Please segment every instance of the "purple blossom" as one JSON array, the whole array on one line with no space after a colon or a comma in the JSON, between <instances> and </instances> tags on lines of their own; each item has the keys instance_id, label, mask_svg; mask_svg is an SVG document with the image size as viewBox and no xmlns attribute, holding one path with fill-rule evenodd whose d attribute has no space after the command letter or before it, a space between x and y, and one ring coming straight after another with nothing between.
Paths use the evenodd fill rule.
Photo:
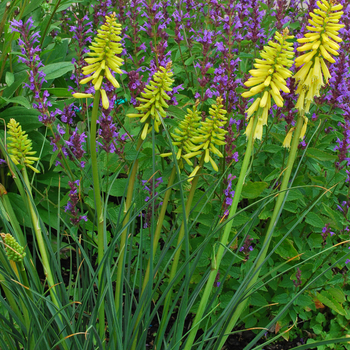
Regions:
<instances>
[{"instance_id":1,"label":"purple blossom","mask_svg":"<svg viewBox=\"0 0 350 350\"><path fill-rule=\"evenodd\" d=\"M81 220L87 221L88 220L86 215L81 216L79 213L80 212L78 208L77 209L77 205L79 202L78 188L80 184L79 180L77 180L73 182L69 181L68 183L71 189L70 190L69 195L68 195L70 200L68 201L66 206L65 208L65 212L69 212L72 217L70 219L73 225L78 225Z\"/></svg>"}]
</instances>

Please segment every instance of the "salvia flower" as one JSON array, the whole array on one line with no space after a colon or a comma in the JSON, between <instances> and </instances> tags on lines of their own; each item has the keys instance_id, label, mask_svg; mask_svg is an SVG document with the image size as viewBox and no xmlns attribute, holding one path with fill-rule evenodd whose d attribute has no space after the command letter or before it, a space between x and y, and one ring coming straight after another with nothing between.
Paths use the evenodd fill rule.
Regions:
<instances>
[{"instance_id":1,"label":"salvia flower","mask_svg":"<svg viewBox=\"0 0 350 350\"><path fill-rule=\"evenodd\" d=\"M252 88L248 91L242 93L242 97L246 98L258 95L250 107L246 111L248 120L260 107L263 111L259 116L258 123L255 130L254 139L262 140L263 125L267 125L267 121L268 113L271 107L272 98L278 107L282 107L284 101L279 91L289 93L290 91L287 85L286 79L292 76L292 72L288 69L293 65L293 43L287 41L287 39L291 39L295 37L289 35L287 27L282 34L275 32L275 40L278 42L269 41L267 46L261 51L260 55L263 59L255 59L254 67L257 69L250 70L251 77L243 84ZM245 133L248 139L253 125L253 119L251 119L248 125Z\"/></svg>"},{"instance_id":2,"label":"salvia flower","mask_svg":"<svg viewBox=\"0 0 350 350\"><path fill-rule=\"evenodd\" d=\"M194 106L193 111L188 108L187 113L182 121L179 122L178 126L171 135L174 138L173 145L177 146L178 150L176 154L176 158L178 161L180 169L184 168L183 159L191 166L194 164L191 161L183 156L191 152L191 149L196 146L192 142L192 138L198 135L197 131L200 125L199 121L201 120L201 112L197 108L199 103L198 99ZM162 157L172 156L172 152L161 154Z\"/></svg>"},{"instance_id":3,"label":"salvia flower","mask_svg":"<svg viewBox=\"0 0 350 350\"><path fill-rule=\"evenodd\" d=\"M33 103L33 108L37 109L41 114L37 117L45 126L52 125L56 118L56 115L58 110L49 112L49 109L52 105L48 98L50 96L47 90L42 91L42 86L44 82L48 82L45 80L46 75L43 70L39 70L39 68L44 66L40 59L39 54L41 50L40 45L38 45L40 36L39 32L32 32L32 29L34 22L31 16L25 23L15 20L10 21L12 32L16 32L20 33L20 37L18 41L21 48L21 54L23 55L18 57L18 62L24 63L28 68L29 84L25 83L24 86L28 88L32 91L35 103Z\"/></svg>"},{"instance_id":4,"label":"salvia flower","mask_svg":"<svg viewBox=\"0 0 350 350\"><path fill-rule=\"evenodd\" d=\"M127 116L131 118L140 117L141 119L141 123L145 123L141 136L143 140L147 137L147 133L152 129L148 129L153 119L153 126L156 132L159 132L159 127L161 124L160 116L165 119L166 115L164 109L169 107L166 101L171 100L167 93L168 92L172 91L171 85L174 81L172 78L173 74L171 71L171 62L169 62L165 68L161 66L157 72L153 76L149 83L141 94L143 96L137 98L141 103L141 105L135 108L140 111L140 114L128 114Z\"/></svg>"},{"instance_id":5,"label":"salvia flower","mask_svg":"<svg viewBox=\"0 0 350 350\"><path fill-rule=\"evenodd\" d=\"M225 139L225 134L228 132L223 128L227 121L225 115L227 112L223 107L223 99L219 96L216 100L216 104L213 104L209 110L210 116L205 119L205 121L201 121L201 125L198 130L198 134L191 139L192 143L197 145L190 148L191 153L189 153L182 157L189 159L196 156L203 155L205 163L210 162L214 170L218 172L218 167L212 157L212 153L222 158L223 154L214 146L223 146L226 144ZM189 177L192 178L198 171L200 167L198 164Z\"/></svg>"},{"instance_id":6,"label":"salvia flower","mask_svg":"<svg viewBox=\"0 0 350 350\"><path fill-rule=\"evenodd\" d=\"M119 88L119 84L111 72L122 74L120 67L123 63L123 60L115 55L122 53L123 48L120 43L121 39L120 35L121 31L121 25L116 22L116 14L114 13L109 16L107 14L105 18L106 21L97 32L97 35L92 43L89 47L91 51L86 54L91 57L85 58L85 61L88 65L82 68L83 74L88 76L80 81L80 84L85 84L91 81L94 86L95 91L100 89L101 93L102 105L104 109L109 109L109 101L105 89L101 88L104 76L115 88ZM92 94L76 93L72 96L79 98L92 97Z\"/></svg>"},{"instance_id":7,"label":"salvia flower","mask_svg":"<svg viewBox=\"0 0 350 350\"><path fill-rule=\"evenodd\" d=\"M34 171L34 172L39 173L39 171L31 165L40 159L32 156L37 152L32 151L32 140L28 139L28 135L23 131L19 123L15 121L12 117L7 125L9 137L7 137L7 148L9 155L11 159L15 165L21 164L28 167Z\"/></svg>"},{"instance_id":8,"label":"salvia flower","mask_svg":"<svg viewBox=\"0 0 350 350\"><path fill-rule=\"evenodd\" d=\"M78 225L78 223L82 220L86 221L87 222L88 220L86 215L79 215L79 210L77 206L79 202L79 195L78 190L80 183L79 179L73 182L69 181L68 183L70 187L69 198L69 200L65 208L65 212L69 212L72 216L70 220L73 225Z\"/></svg>"},{"instance_id":9,"label":"salvia flower","mask_svg":"<svg viewBox=\"0 0 350 350\"><path fill-rule=\"evenodd\" d=\"M24 247L20 246L20 245L12 235L8 233L7 234L3 233L0 234L0 235L3 241L8 259L17 262L22 262L26 254L24 251Z\"/></svg>"},{"instance_id":10,"label":"salvia flower","mask_svg":"<svg viewBox=\"0 0 350 350\"><path fill-rule=\"evenodd\" d=\"M343 13L341 10L343 6L340 4L335 5L335 0L328 1L326 0L317 1L317 7L314 11L309 13L311 18L307 19L310 25L305 27L310 31L296 41L303 45L297 48L297 50L304 53L295 59L295 67L301 67L294 77L298 85L295 93L299 96L295 107L302 114L304 119L304 124L300 136L300 140L303 140L307 128L308 118L304 114L309 112L311 103L313 102L315 96L319 97L320 88L329 82L331 76L328 68L326 62L335 63L333 56L338 56L339 44L342 40L338 35L338 31L345 26L338 23ZM285 140L284 147L290 147L290 143Z\"/></svg>"}]
</instances>

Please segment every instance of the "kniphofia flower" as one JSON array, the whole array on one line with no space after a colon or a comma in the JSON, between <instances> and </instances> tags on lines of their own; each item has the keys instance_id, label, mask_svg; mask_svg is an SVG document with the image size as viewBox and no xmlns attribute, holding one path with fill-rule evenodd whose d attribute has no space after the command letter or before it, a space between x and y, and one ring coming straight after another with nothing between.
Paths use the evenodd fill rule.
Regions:
<instances>
[{"instance_id":1,"label":"kniphofia flower","mask_svg":"<svg viewBox=\"0 0 350 350\"><path fill-rule=\"evenodd\" d=\"M287 86L286 79L292 76L292 72L288 68L292 67L294 54L293 49L293 43L286 40L295 38L289 35L287 27L282 34L276 32L274 37L277 42L269 41L268 43L260 53L261 59L255 59L254 67L257 69L250 70L251 77L243 84L252 89L241 94L246 98L258 95L254 102L246 111L249 122L245 133L249 138L253 124L253 119L249 118L261 107L262 113L260 114L253 138L261 140L263 131L263 125L267 125L267 119L272 100L273 99L277 106L282 107L284 102L279 90L289 93L290 91Z\"/></svg>"},{"instance_id":2,"label":"kniphofia flower","mask_svg":"<svg viewBox=\"0 0 350 350\"><path fill-rule=\"evenodd\" d=\"M309 13L311 18L308 19L310 26L305 27L310 31L304 35L304 37L296 40L303 46L298 47L297 51L305 53L295 59L295 66L300 69L294 76L298 86L295 93L299 95L295 108L303 115L304 123L300 135L300 140L303 140L306 132L308 119L304 114L309 112L311 103L313 102L315 96L319 97L321 87L328 83L331 76L327 66L326 62L335 63L333 56L340 55L337 51L341 47L337 44L343 40L338 35L338 31L345 26L338 23L343 13L341 10L343 6L333 1L322 0L317 2L318 9L314 9L314 11ZM289 148L290 146L291 135L287 135L282 146Z\"/></svg>"},{"instance_id":3,"label":"kniphofia flower","mask_svg":"<svg viewBox=\"0 0 350 350\"><path fill-rule=\"evenodd\" d=\"M157 72L153 76L150 82L141 94L143 96L136 99L142 102L140 106L135 108L141 112L140 114L128 114L127 116L131 118L141 117L141 123L145 123L141 136L143 140L146 138L147 134L151 129L149 127L153 119L153 126L156 132L159 132L159 127L161 124L160 116L165 119L166 113L163 108L167 108L170 106L165 102L172 98L168 96L167 92L173 91L172 90L171 86L174 81L172 78L173 74L171 71L171 62L169 62L165 68L161 66Z\"/></svg>"},{"instance_id":4,"label":"kniphofia flower","mask_svg":"<svg viewBox=\"0 0 350 350\"><path fill-rule=\"evenodd\" d=\"M11 118L7 126L8 128L8 134L11 135L7 137L7 150L11 159L15 165L21 164L28 167L34 171L34 172L39 173L39 171L31 165L40 159L32 156L37 152L32 151L32 140L28 139L28 135L23 131L19 123L15 121L15 119Z\"/></svg>"},{"instance_id":5,"label":"kniphofia flower","mask_svg":"<svg viewBox=\"0 0 350 350\"><path fill-rule=\"evenodd\" d=\"M0 234L0 235L3 241L8 259L17 262L22 262L26 254L24 251L24 247L20 246L20 245L12 235L8 233L7 234L3 233Z\"/></svg>"},{"instance_id":6,"label":"kniphofia flower","mask_svg":"<svg viewBox=\"0 0 350 350\"><path fill-rule=\"evenodd\" d=\"M180 169L184 168L183 167L183 158L191 167L193 164L188 158L184 157L186 154L191 153L191 149L195 146L192 141L193 137L198 136L198 128L200 127L201 113L197 108L199 103L198 99L194 106L193 111L188 108L187 113L182 121L179 122L178 126L171 135L175 141L171 142L178 148L176 155ZM173 154L171 152L167 153L161 154L161 157L171 156Z\"/></svg>"},{"instance_id":7,"label":"kniphofia flower","mask_svg":"<svg viewBox=\"0 0 350 350\"><path fill-rule=\"evenodd\" d=\"M83 74L87 76L87 77L81 80L79 84L85 84L91 81L94 86L95 91L100 90L103 108L108 110L109 106L109 101L106 92L101 86L105 77L116 89L120 86L119 84L111 72L122 74L120 67L123 63L122 58L115 56L123 51L120 43L121 25L117 23L115 13L105 16L106 21L97 32L97 35L92 43L89 47L91 51L87 53L88 57L84 59L88 65L82 68ZM76 93L72 95L77 98L81 98L92 97L92 94Z\"/></svg>"},{"instance_id":8,"label":"kniphofia flower","mask_svg":"<svg viewBox=\"0 0 350 350\"><path fill-rule=\"evenodd\" d=\"M222 146L226 144L225 139L225 134L228 132L222 128L227 122L225 115L227 112L223 107L223 99L219 96L216 100L216 104L213 104L209 110L210 117L209 115L204 122L202 120L197 136L192 137L191 142L198 145L188 147L191 152L183 156L184 159L189 159L196 156L204 156L204 162L206 163L210 162L214 170L218 172L218 167L211 155L216 155L222 158L223 154L214 146ZM190 178L194 176L200 168L199 164L190 175Z\"/></svg>"},{"instance_id":9,"label":"kniphofia flower","mask_svg":"<svg viewBox=\"0 0 350 350\"><path fill-rule=\"evenodd\" d=\"M301 112L307 113L315 96L319 97L320 88L326 84L331 77L326 62L335 63L333 56L337 56L340 54L336 51L341 47L337 44L343 40L338 35L338 31L345 26L338 23L343 13L341 10L343 6L340 4L335 5L335 1L329 2L325 0L316 2L319 8L310 13L311 18L307 21L312 25L305 27L310 31L302 38L296 40L303 45L297 48L298 51L305 53L295 59L295 63L296 67L301 67L294 77L298 83L298 87L296 91L299 96L297 103L295 107Z\"/></svg>"}]
</instances>

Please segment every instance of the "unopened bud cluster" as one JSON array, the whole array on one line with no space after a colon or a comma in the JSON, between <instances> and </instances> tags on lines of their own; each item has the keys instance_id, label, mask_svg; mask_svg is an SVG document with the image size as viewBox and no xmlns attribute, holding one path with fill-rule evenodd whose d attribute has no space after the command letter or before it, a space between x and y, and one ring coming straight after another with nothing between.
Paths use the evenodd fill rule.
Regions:
<instances>
[{"instance_id":1,"label":"unopened bud cluster","mask_svg":"<svg viewBox=\"0 0 350 350\"><path fill-rule=\"evenodd\" d=\"M37 152L32 151L32 140L28 139L28 135L23 131L19 123L15 121L12 117L7 125L8 129L7 133L11 135L7 137L7 150L11 159L15 165L21 164L26 166L33 170L34 172L39 173L39 170L33 167L34 162L39 160L39 158L31 156Z\"/></svg>"},{"instance_id":2,"label":"unopened bud cluster","mask_svg":"<svg viewBox=\"0 0 350 350\"><path fill-rule=\"evenodd\" d=\"M24 247L20 246L18 242L16 240L11 234L7 233L8 234L1 233L0 235L2 238L5 248L8 259L17 262L22 262L26 254L24 251Z\"/></svg>"}]
</instances>

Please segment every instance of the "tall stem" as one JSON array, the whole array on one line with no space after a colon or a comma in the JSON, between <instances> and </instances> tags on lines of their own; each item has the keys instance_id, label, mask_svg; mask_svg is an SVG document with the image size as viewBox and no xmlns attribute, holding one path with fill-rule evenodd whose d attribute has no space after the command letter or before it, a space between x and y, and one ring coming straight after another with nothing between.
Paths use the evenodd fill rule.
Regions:
<instances>
[{"instance_id":1,"label":"tall stem","mask_svg":"<svg viewBox=\"0 0 350 350\"><path fill-rule=\"evenodd\" d=\"M100 265L102 260L104 255L104 228L103 207L101 199L100 185L99 180L99 172L97 159L96 144L96 136L98 113L99 106L100 100L100 90L97 90L95 93L91 118L90 135L90 149L91 161L93 184L95 202L96 210L97 224L98 234L98 264ZM99 311L99 327L100 337L103 338L104 336L105 323L104 308L104 300L101 300ZM102 266L100 266L99 275L99 291L102 295L103 287L103 270Z\"/></svg>"},{"instance_id":2,"label":"tall stem","mask_svg":"<svg viewBox=\"0 0 350 350\"><path fill-rule=\"evenodd\" d=\"M242 189L247 173L253 147L253 138L258 119L258 116L254 116L254 123L249 138L238 182L236 186L235 193L227 221L229 220L227 224L226 224L224 232L221 238L219 247L215 259L215 263L212 263L212 267L206 285L204 292L193 323L194 326L191 331L186 342L184 350L188 350L192 349L192 345L198 329L200 325L200 320L201 320L205 310L219 269L221 261L229 235L231 231L233 220L230 220L235 214L237 209Z\"/></svg>"},{"instance_id":3,"label":"tall stem","mask_svg":"<svg viewBox=\"0 0 350 350\"><path fill-rule=\"evenodd\" d=\"M286 191L297 153L299 141L299 138L303 123L303 115L298 115L296 127L293 137L292 144L286 168L280 189L281 191L278 195L274 210L264 239L263 248L258 258L253 272L253 276L243 293L246 293L256 282L259 276L259 272L265 259L272 238L272 234L277 222L284 199L286 195ZM247 297L238 305L226 329L224 334L228 334L235 326L247 303L248 299ZM219 344L218 349L221 349L229 335L224 335Z\"/></svg>"},{"instance_id":4,"label":"tall stem","mask_svg":"<svg viewBox=\"0 0 350 350\"><path fill-rule=\"evenodd\" d=\"M203 165L204 161L204 154L201 158L199 165L201 167L198 171L196 177L192 181L191 189L187 201L185 211L185 218L182 222L181 227L179 233L177 244L177 250L174 256L169 278L168 284L172 283L175 277L178 267L179 259L181 254L182 242L185 234L185 219L188 223L188 221L191 207L194 196L200 175L201 169ZM172 301L172 289L170 289L165 299L161 323L158 330L158 335L156 341L157 346L155 347L158 349L162 340L163 332L166 326L166 321L171 301Z\"/></svg>"},{"instance_id":5,"label":"tall stem","mask_svg":"<svg viewBox=\"0 0 350 350\"><path fill-rule=\"evenodd\" d=\"M119 252L119 257L117 269L116 285L115 296L115 304L116 312L118 312L120 305L122 289L122 281L123 277L122 275L124 263L125 247L128 229L126 227L121 235L121 240ZM135 181L138 165L138 158L134 162L131 174L130 175L125 203L123 226L124 228L128 224L130 216L130 209L132 201ZM136 148L136 152L140 149L143 141L140 136Z\"/></svg>"}]
</instances>

